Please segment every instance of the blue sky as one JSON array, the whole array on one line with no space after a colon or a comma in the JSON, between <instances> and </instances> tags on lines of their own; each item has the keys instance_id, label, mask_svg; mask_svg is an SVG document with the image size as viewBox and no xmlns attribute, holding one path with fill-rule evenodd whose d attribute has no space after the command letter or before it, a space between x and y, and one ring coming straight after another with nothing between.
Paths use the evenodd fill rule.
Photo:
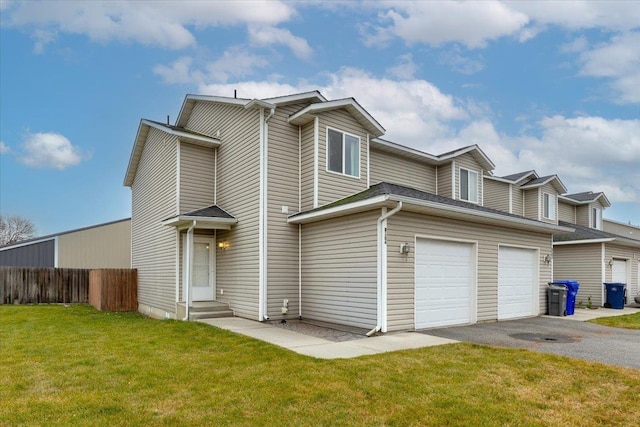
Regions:
<instances>
[{"instance_id":1,"label":"blue sky","mask_svg":"<svg viewBox=\"0 0 640 427\"><path fill-rule=\"evenodd\" d=\"M604 191L613 204L603 215L612 220L640 224L640 3L632 1L582 2L338 2L125 2L24 2L0 0L0 214L25 216L35 223L39 236L130 216L130 191L122 182L140 118L174 121L186 93L195 93L239 97L259 98L317 89L330 99L353 96L388 130L384 138L435 154L477 143L495 163L497 176L535 168L540 175L557 173L571 192Z\"/></svg>"}]
</instances>

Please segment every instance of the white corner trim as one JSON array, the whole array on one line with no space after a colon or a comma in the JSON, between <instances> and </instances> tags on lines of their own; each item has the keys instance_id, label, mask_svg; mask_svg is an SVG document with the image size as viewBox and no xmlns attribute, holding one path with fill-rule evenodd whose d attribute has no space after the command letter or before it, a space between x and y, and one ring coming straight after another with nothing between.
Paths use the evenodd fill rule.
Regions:
<instances>
[{"instance_id":1,"label":"white corner trim","mask_svg":"<svg viewBox=\"0 0 640 427\"><path fill-rule=\"evenodd\" d=\"M213 197L214 205L217 205L217 182L218 170L217 161L218 151L217 147L214 151L214 192Z\"/></svg>"},{"instance_id":2,"label":"white corner trim","mask_svg":"<svg viewBox=\"0 0 640 427\"><path fill-rule=\"evenodd\" d=\"M452 175L451 177L452 181L451 185L452 189L452 199L456 201L456 167L455 160L452 160L451 167L452 171Z\"/></svg>"},{"instance_id":3,"label":"white corner trim","mask_svg":"<svg viewBox=\"0 0 640 427\"><path fill-rule=\"evenodd\" d=\"M366 151L367 159L366 163L367 173L367 188L371 187L370 186L370 135L371 134L367 133L366 140Z\"/></svg>"},{"instance_id":4,"label":"white corner trim","mask_svg":"<svg viewBox=\"0 0 640 427\"><path fill-rule=\"evenodd\" d=\"M302 164L301 166L302 158L302 132L301 130L302 126L298 126L298 137L299 141L298 148L298 208L297 212L301 212L302 208Z\"/></svg>"},{"instance_id":5,"label":"white corner trim","mask_svg":"<svg viewBox=\"0 0 640 427\"><path fill-rule=\"evenodd\" d=\"M607 282L606 281L606 274L605 253L605 242L601 243L601 283ZM601 305L604 306L605 300L605 293L604 286L602 286L601 289Z\"/></svg>"},{"instance_id":6,"label":"white corner trim","mask_svg":"<svg viewBox=\"0 0 640 427\"><path fill-rule=\"evenodd\" d=\"M509 184L509 213L513 214L513 185L511 184Z\"/></svg>"},{"instance_id":7,"label":"white corner trim","mask_svg":"<svg viewBox=\"0 0 640 427\"><path fill-rule=\"evenodd\" d=\"M318 190L319 157L319 118L316 116L314 119L314 164L313 187L313 207L314 209L318 207L318 201L319 197L318 194L319 188Z\"/></svg>"},{"instance_id":8,"label":"white corner trim","mask_svg":"<svg viewBox=\"0 0 640 427\"><path fill-rule=\"evenodd\" d=\"M180 182L181 166L181 143L179 139L176 139L176 197L176 209L175 214L178 215L180 214L180 186L181 180Z\"/></svg>"},{"instance_id":9,"label":"white corner trim","mask_svg":"<svg viewBox=\"0 0 640 427\"><path fill-rule=\"evenodd\" d=\"M59 266L59 236L55 236L54 241L54 268L58 268Z\"/></svg>"}]
</instances>

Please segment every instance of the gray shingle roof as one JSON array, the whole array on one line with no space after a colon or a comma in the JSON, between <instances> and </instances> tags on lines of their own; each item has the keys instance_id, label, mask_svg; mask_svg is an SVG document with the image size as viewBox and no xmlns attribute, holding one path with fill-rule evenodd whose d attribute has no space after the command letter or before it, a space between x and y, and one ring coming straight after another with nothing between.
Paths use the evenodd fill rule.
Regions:
<instances>
[{"instance_id":1,"label":"gray shingle roof","mask_svg":"<svg viewBox=\"0 0 640 427\"><path fill-rule=\"evenodd\" d=\"M540 177L532 180L528 182L520 188L525 188L531 186L542 184L551 179L557 176L555 175L550 175L548 176Z\"/></svg>"},{"instance_id":2,"label":"gray shingle roof","mask_svg":"<svg viewBox=\"0 0 640 427\"><path fill-rule=\"evenodd\" d=\"M391 183L381 182L361 192L315 209L301 212L290 217L293 218L299 215L315 212L372 198L383 195L395 195L424 201L428 201L450 206L455 206L465 208L470 210L495 214L513 218L523 218L524 217L493 209L484 207L476 204L437 195L412 188ZM539 222L529 218L525 218L533 222Z\"/></svg>"},{"instance_id":3,"label":"gray shingle roof","mask_svg":"<svg viewBox=\"0 0 640 427\"><path fill-rule=\"evenodd\" d=\"M535 170L528 170L530 171L526 171L518 173L507 175L500 177L500 178L511 181L516 182L523 178L524 177L533 173L535 174Z\"/></svg>"},{"instance_id":4,"label":"gray shingle roof","mask_svg":"<svg viewBox=\"0 0 640 427\"><path fill-rule=\"evenodd\" d=\"M562 221L559 221L559 225L567 227L574 228L574 232L555 234L553 238L554 242L562 242L588 240L609 239L615 239L629 242L636 243L640 246L640 240L633 239L604 231L590 228Z\"/></svg>"},{"instance_id":5,"label":"gray shingle roof","mask_svg":"<svg viewBox=\"0 0 640 427\"><path fill-rule=\"evenodd\" d=\"M216 205L211 206L207 207L196 210L182 214L180 216L204 217L215 218L221 218L236 219L234 217Z\"/></svg>"},{"instance_id":6,"label":"gray shingle roof","mask_svg":"<svg viewBox=\"0 0 640 427\"><path fill-rule=\"evenodd\" d=\"M594 201L604 193L598 192L600 193L594 193L591 191L587 191L589 192L586 192L570 194L563 195L563 197L569 198L579 202Z\"/></svg>"}]
</instances>

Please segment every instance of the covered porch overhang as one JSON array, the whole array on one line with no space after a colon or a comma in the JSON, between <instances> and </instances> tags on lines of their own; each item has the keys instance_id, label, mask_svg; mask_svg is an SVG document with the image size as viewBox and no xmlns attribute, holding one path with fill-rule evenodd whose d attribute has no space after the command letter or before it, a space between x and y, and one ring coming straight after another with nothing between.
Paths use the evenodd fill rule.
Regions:
<instances>
[{"instance_id":1,"label":"covered porch overhang","mask_svg":"<svg viewBox=\"0 0 640 427\"><path fill-rule=\"evenodd\" d=\"M184 305L184 315L181 320L188 320L190 316L190 309L195 301L207 301L211 302L216 300L216 243L217 235L216 230L230 230L239 221L230 214L216 205L207 207L165 219L162 224L176 229L176 306ZM202 233L203 230L213 230L214 233ZM182 272L180 266L180 258L182 259ZM180 255L180 248L182 248L182 258ZM221 246L222 250L227 248Z\"/></svg>"}]
</instances>

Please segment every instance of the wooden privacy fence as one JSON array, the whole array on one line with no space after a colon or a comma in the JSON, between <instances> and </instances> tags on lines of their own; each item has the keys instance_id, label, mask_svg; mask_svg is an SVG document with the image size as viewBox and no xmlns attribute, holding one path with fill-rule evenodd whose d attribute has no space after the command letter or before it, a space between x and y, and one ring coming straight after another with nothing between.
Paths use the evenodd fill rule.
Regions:
<instances>
[{"instance_id":1,"label":"wooden privacy fence","mask_svg":"<svg viewBox=\"0 0 640 427\"><path fill-rule=\"evenodd\" d=\"M89 270L83 269L41 268L9 267L0 267L0 304L26 304L49 303L87 303L89 291Z\"/></svg>"},{"instance_id":2,"label":"wooden privacy fence","mask_svg":"<svg viewBox=\"0 0 640 427\"><path fill-rule=\"evenodd\" d=\"M98 270L91 270L89 282L89 303L97 309L107 311L133 311L137 310L137 270L133 269L102 269Z\"/></svg>"},{"instance_id":3,"label":"wooden privacy fence","mask_svg":"<svg viewBox=\"0 0 640 427\"><path fill-rule=\"evenodd\" d=\"M137 270L125 269L102 269L98 270L80 269L49 268L13 267L0 267L0 304L77 303L90 303L99 310L118 311L130 311L137 310Z\"/></svg>"}]
</instances>

